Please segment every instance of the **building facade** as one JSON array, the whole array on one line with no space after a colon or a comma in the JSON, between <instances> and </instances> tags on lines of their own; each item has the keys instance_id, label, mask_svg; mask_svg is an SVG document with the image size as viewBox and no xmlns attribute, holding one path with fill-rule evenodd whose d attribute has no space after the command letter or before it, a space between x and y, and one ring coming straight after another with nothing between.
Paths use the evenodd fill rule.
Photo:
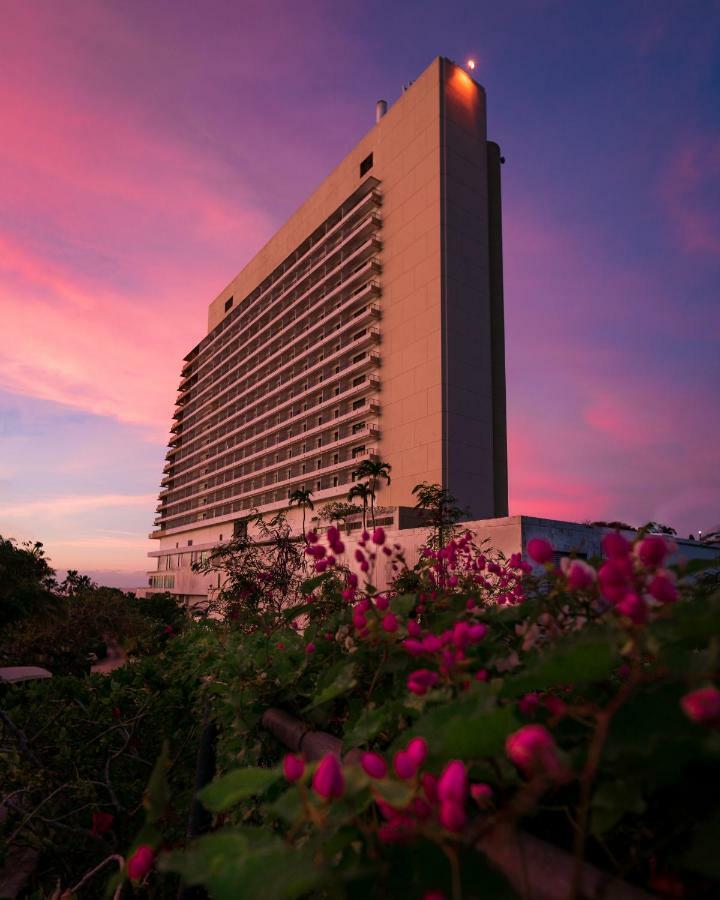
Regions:
<instances>
[{"instance_id":1,"label":"building facade","mask_svg":"<svg viewBox=\"0 0 720 900\"><path fill-rule=\"evenodd\" d=\"M413 487L424 480L447 487L476 520L508 515L499 147L487 142L485 92L463 69L440 57L427 68L263 248L210 304L207 335L185 356L158 503L150 590L170 590L191 600L216 586L190 568L215 546L230 539L250 512L286 510L299 529L300 510L287 508L290 494L297 489L310 490L315 507L346 498L360 461L376 457L392 465L391 484L379 484L376 502L383 510L385 524L399 527L414 504Z\"/></svg>"}]
</instances>

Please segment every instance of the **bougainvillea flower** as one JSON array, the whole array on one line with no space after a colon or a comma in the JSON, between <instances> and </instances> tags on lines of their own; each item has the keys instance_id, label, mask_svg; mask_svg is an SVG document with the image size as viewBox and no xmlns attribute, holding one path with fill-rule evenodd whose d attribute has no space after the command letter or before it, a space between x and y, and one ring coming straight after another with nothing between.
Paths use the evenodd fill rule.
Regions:
<instances>
[{"instance_id":1,"label":"bougainvillea flower","mask_svg":"<svg viewBox=\"0 0 720 900\"><path fill-rule=\"evenodd\" d=\"M470 795L480 808L486 808L492 804L493 798L493 791L489 784L483 783L476 783L471 785L470 790Z\"/></svg>"},{"instance_id":2,"label":"bougainvillea flower","mask_svg":"<svg viewBox=\"0 0 720 900\"><path fill-rule=\"evenodd\" d=\"M636 544L634 550L635 555L644 566L648 568L656 568L662 565L670 550L669 544L663 536L659 535L648 535Z\"/></svg>"},{"instance_id":3,"label":"bougainvillea flower","mask_svg":"<svg viewBox=\"0 0 720 900\"><path fill-rule=\"evenodd\" d=\"M553 552L553 548L549 541L542 538L534 538L527 542L527 553L533 561L539 564L544 564L552 560Z\"/></svg>"},{"instance_id":4,"label":"bougainvillea flower","mask_svg":"<svg viewBox=\"0 0 720 900\"><path fill-rule=\"evenodd\" d=\"M618 532L609 532L604 535L602 539L602 549L605 556L609 559L617 559L627 557L631 550L631 544Z\"/></svg>"},{"instance_id":5,"label":"bougainvillea flower","mask_svg":"<svg viewBox=\"0 0 720 900\"><path fill-rule=\"evenodd\" d=\"M441 803L450 801L461 806L465 803L468 793L468 777L464 763L459 760L453 760L446 765L438 782L438 796Z\"/></svg>"},{"instance_id":6,"label":"bougainvillea flower","mask_svg":"<svg viewBox=\"0 0 720 900\"><path fill-rule=\"evenodd\" d=\"M630 620L637 625L643 625L647 622L648 616L648 608L644 599L634 592L629 592L616 605L616 611Z\"/></svg>"},{"instance_id":7,"label":"bougainvillea flower","mask_svg":"<svg viewBox=\"0 0 720 900\"><path fill-rule=\"evenodd\" d=\"M345 785L342 769L338 758L332 754L328 754L323 757L313 775L312 784L313 790L320 796L326 799L337 798L341 797L344 791Z\"/></svg>"},{"instance_id":8,"label":"bougainvillea flower","mask_svg":"<svg viewBox=\"0 0 720 900\"><path fill-rule=\"evenodd\" d=\"M294 754L285 754L282 765L284 777L290 782L295 782L301 779L305 770L305 762L302 756Z\"/></svg>"},{"instance_id":9,"label":"bougainvillea flower","mask_svg":"<svg viewBox=\"0 0 720 900\"><path fill-rule=\"evenodd\" d=\"M653 577L647 587L649 594L658 602L663 604L675 602L678 597L678 593L676 585L670 576L660 572Z\"/></svg>"},{"instance_id":10,"label":"bougainvillea flower","mask_svg":"<svg viewBox=\"0 0 720 900\"><path fill-rule=\"evenodd\" d=\"M567 579L568 589L575 591L584 590L592 586L597 579L597 574L594 568L582 560L564 558L561 562L561 567Z\"/></svg>"},{"instance_id":11,"label":"bougainvillea flower","mask_svg":"<svg viewBox=\"0 0 720 900\"><path fill-rule=\"evenodd\" d=\"M544 726L534 724L525 726L508 736L506 742L506 752L510 760L527 776L532 776L536 774L545 774L552 778L560 778L564 772L553 737Z\"/></svg>"},{"instance_id":12,"label":"bougainvillea flower","mask_svg":"<svg viewBox=\"0 0 720 900\"><path fill-rule=\"evenodd\" d=\"M388 769L387 765L383 757L376 753L371 752L367 752L362 755L361 764L364 771L372 778L381 779L386 777Z\"/></svg>"},{"instance_id":13,"label":"bougainvillea flower","mask_svg":"<svg viewBox=\"0 0 720 900\"><path fill-rule=\"evenodd\" d=\"M128 876L134 880L141 880L151 871L154 861L154 853L153 849L150 845L144 844L138 847L129 859L127 865Z\"/></svg>"},{"instance_id":14,"label":"bougainvillea flower","mask_svg":"<svg viewBox=\"0 0 720 900\"><path fill-rule=\"evenodd\" d=\"M411 755L406 751L398 751L394 757L393 763L395 771L399 778L406 780L412 779L415 775L419 767Z\"/></svg>"},{"instance_id":15,"label":"bougainvillea flower","mask_svg":"<svg viewBox=\"0 0 720 900\"><path fill-rule=\"evenodd\" d=\"M426 740L422 737L417 737L410 740L407 746L406 751L418 768L424 764L428 754L428 746Z\"/></svg>"},{"instance_id":16,"label":"bougainvillea flower","mask_svg":"<svg viewBox=\"0 0 720 900\"><path fill-rule=\"evenodd\" d=\"M460 832L464 827L467 821L467 817L463 806L451 800L441 801L439 813L439 819L444 828L453 832Z\"/></svg>"},{"instance_id":17,"label":"bougainvillea flower","mask_svg":"<svg viewBox=\"0 0 720 900\"><path fill-rule=\"evenodd\" d=\"M407 685L409 691L419 696L426 694L430 689L438 683L439 677L436 672L426 669L420 669L413 672L409 675Z\"/></svg>"},{"instance_id":18,"label":"bougainvillea flower","mask_svg":"<svg viewBox=\"0 0 720 900\"><path fill-rule=\"evenodd\" d=\"M687 717L697 724L710 725L720 724L720 692L715 686L711 685L692 691L681 698L681 706Z\"/></svg>"}]
</instances>

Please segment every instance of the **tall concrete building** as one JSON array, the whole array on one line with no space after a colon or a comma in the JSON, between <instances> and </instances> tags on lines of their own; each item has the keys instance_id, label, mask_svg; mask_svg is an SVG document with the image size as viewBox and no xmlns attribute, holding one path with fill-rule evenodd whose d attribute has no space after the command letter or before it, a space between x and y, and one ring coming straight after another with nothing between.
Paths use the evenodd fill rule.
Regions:
<instances>
[{"instance_id":1,"label":"tall concrete building","mask_svg":"<svg viewBox=\"0 0 720 900\"><path fill-rule=\"evenodd\" d=\"M346 497L360 461L377 457L392 464L392 482L379 487L377 502L387 525L412 525L413 487L424 480L446 486L477 519L507 516L505 381L499 147L487 141L485 92L464 69L438 57L387 111L378 103L377 123L209 306L207 335L185 356L157 511L151 590L171 590L188 598L206 593L207 586L189 567L207 551L230 538L249 512L288 509L288 496L299 487L311 491L315 506Z\"/></svg>"}]
</instances>

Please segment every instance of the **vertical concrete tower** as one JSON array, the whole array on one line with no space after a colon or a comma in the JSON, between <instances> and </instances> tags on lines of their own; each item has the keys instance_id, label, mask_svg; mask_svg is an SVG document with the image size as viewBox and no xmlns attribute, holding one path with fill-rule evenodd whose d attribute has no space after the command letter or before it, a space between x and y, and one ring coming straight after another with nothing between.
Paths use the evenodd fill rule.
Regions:
<instances>
[{"instance_id":1,"label":"vertical concrete tower","mask_svg":"<svg viewBox=\"0 0 720 900\"><path fill-rule=\"evenodd\" d=\"M189 568L204 552L229 539L252 510L269 513L284 508L299 521L300 511L288 508L289 495L299 488L311 491L316 508L328 501L345 499L362 459L380 459L392 465L392 483L379 485L377 501L384 524L400 527L411 522L412 488L421 481L442 483L478 519L507 515L507 479L501 216L499 147L487 141L485 91L461 67L438 57L387 111L378 103L377 123L210 305L207 335L185 356L157 511L150 589L171 590L189 599L206 594L208 585Z\"/></svg>"}]
</instances>

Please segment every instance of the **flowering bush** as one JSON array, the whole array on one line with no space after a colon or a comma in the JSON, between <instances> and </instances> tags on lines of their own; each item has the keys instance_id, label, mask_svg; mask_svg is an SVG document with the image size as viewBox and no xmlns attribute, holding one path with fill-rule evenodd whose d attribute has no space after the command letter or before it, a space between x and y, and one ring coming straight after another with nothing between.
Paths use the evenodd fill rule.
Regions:
<instances>
[{"instance_id":1,"label":"flowering bush","mask_svg":"<svg viewBox=\"0 0 720 900\"><path fill-rule=\"evenodd\" d=\"M720 829L711 786L717 781L720 750L720 692L718 688L720 597L714 585L705 588L695 568L668 565L672 544L667 536L641 535L632 544L616 533L604 538L602 560L563 559L556 566L553 548L541 540L528 547L533 566L516 556L507 560L459 533L440 548L427 548L413 570L381 527L363 533L354 554L360 577L348 570L348 549L335 527L322 536L310 531L302 554L310 576L301 582L272 556L253 560L252 591L241 567L235 569L238 594L225 596L226 620L196 626L169 643L165 653L187 668L196 710L205 704L218 728L218 776L199 795L214 818L212 832L184 844L171 804L124 840L121 873L141 895L164 896L173 872L189 885L204 885L212 897L283 898L319 896L436 898L513 897L523 874L496 868L492 847L525 831L568 852L567 896L578 896L578 866L583 860L663 896L709 898L717 894L719 875L715 849ZM262 715L273 706L299 721L297 740L314 728L336 739L317 759L283 746L262 725ZM388 564L396 579L388 591L372 585L379 560ZM119 823L98 816L92 827L111 835ZM272 572L269 605L262 602L263 572ZM156 784L145 797L162 795Z\"/></svg>"},{"instance_id":2,"label":"flowering bush","mask_svg":"<svg viewBox=\"0 0 720 900\"><path fill-rule=\"evenodd\" d=\"M221 776L200 795L224 826L185 849L165 856L160 864L220 896L243 887L243 895L288 897L347 890L351 896L449 897L514 896L513 890L479 850L492 833L526 829L572 854L566 895L577 895L577 861L586 860L653 890L700 897L713 895L719 873L708 841L720 828L705 785L716 776L720 750L717 625L720 606L717 595L700 591L694 575L666 564L674 545L667 536L641 536L632 544L617 533L604 538L604 560L564 559L556 568L552 546L538 539L527 548L536 569L516 556L507 560L476 546L469 534L456 536L440 549L426 548L416 569L408 570L400 546L389 544L382 528L363 533L354 555L362 580L344 566L346 550L338 530L330 527L324 540L309 532L306 555L315 571L285 624L278 623L269 636L252 635L252 664L216 691L216 711L225 717ZM256 724L266 707L275 705L342 740L343 753L326 753L317 762L286 751ZM378 592L371 580L381 558L397 576L393 589ZM264 879L252 881L262 860Z\"/></svg>"}]
</instances>

